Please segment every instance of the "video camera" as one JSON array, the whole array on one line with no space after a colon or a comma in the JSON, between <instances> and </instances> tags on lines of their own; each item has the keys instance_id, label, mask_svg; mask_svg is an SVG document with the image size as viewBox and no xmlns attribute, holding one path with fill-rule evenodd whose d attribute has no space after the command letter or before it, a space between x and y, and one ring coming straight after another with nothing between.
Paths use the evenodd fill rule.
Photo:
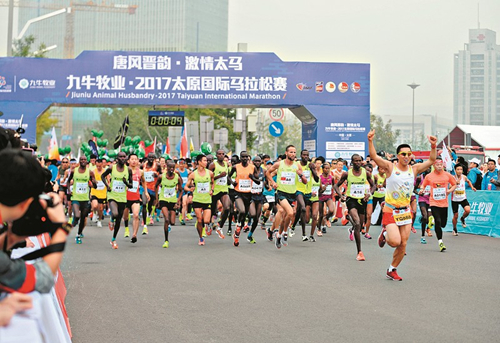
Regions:
<instances>
[{"instance_id":1,"label":"video camera","mask_svg":"<svg viewBox=\"0 0 500 343\"><path fill-rule=\"evenodd\" d=\"M60 224L55 224L51 222L47 215L46 210L43 209L38 199L46 200L47 207L54 207L53 199L46 194L42 194L32 202L24 216L19 219L14 221L12 227L11 231L18 236L36 236L45 233L53 234L60 226Z\"/></svg>"}]
</instances>

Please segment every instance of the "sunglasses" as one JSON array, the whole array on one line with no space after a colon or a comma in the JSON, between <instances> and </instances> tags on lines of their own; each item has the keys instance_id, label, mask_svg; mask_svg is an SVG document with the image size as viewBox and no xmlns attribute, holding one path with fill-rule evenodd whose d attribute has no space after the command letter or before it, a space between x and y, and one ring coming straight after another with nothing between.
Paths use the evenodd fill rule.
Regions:
<instances>
[{"instance_id":1,"label":"sunglasses","mask_svg":"<svg viewBox=\"0 0 500 343\"><path fill-rule=\"evenodd\" d=\"M411 150L410 152L401 152L397 154L400 155L404 157L410 157L412 154Z\"/></svg>"}]
</instances>

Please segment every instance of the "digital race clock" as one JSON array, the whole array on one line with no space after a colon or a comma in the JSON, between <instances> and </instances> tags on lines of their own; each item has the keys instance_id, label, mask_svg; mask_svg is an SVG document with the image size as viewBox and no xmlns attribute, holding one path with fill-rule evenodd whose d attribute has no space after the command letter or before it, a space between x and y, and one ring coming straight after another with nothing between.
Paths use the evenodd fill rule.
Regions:
<instances>
[{"instance_id":1,"label":"digital race clock","mask_svg":"<svg viewBox=\"0 0 500 343\"><path fill-rule=\"evenodd\" d=\"M165 127L176 126L184 126L184 111L149 111L149 118L148 122L149 126Z\"/></svg>"}]
</instances>

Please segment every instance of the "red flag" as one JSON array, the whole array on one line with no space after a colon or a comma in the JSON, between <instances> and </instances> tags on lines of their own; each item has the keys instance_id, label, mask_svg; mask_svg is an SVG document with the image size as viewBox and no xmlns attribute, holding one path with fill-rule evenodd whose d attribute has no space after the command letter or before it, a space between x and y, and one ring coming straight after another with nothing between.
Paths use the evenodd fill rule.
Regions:
<instances>
[{"instance_id":1,"label":"red flag","mask_svg":"<svg viewBox=\"0 0 500 343\"><path fill-rule=\"evenodd\" d=\"M180 154L182 158L187 158L188 156L188 149L187 132L185 124L183 128L183 133L181 139Z\"/></svg>"},{"instance_id":2,"label":"red flag","mask_svg":"<svg viewBox=\"0 0 500 343\"><path fill-rule=\"evenodd\" d=\"M145 154L146 156L150 153L152 152L153 153L155 152L156 140L156 136L153 143L153 145L152 143L149 147L145 147Z\"/></svg>"},{"instance_id":3,"label":"red flag","mask_svg":"<svg viewBox=\"0 0 500 343\"><path fill-rule=\"evenodd\" d=\"M170 146L169 139L167 136L166 144L166 148L165 152L166 154L170 154Z\"/></svg>"}]
</instances>

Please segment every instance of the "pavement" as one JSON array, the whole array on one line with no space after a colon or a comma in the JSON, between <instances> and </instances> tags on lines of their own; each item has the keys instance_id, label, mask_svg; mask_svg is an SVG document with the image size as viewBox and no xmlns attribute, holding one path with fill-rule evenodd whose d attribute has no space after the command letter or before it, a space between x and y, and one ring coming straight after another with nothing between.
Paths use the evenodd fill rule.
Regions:
<instances>
[{"instance_id":1,"label":"pavement","mask_svg":"<svg viewBox=\"0 0 500 343\"><path fill-rule=\"evenodd\" d=\"M500 239L462 234L457 237L445 232L444 241L447 251L440 253L435 236L427 238L428 244L420 245L420 234L411 234L405 258L397 270L403 282L390 281L385 276L393 251L389 246L379 249L376 238L380 231L379 225L371 228L372 240L362 239L362 248L367 261L357 262L355 244L348 239L347 227L335 225L314 243L301 241L300 227L287 246L277 250L258 226L254 235L257 244L248 244L243 233L239 248L233 246L231 236L222 241L215 234L207 238L205 246L199 246L193 221L171 228L169 249L163 249L163 225L159 223L149 227L149 236L139 236L136 244L123 237L123 226L117 240L120 249L112 250L109 242L111 237L106 221L101 229L92 225L85 228L83 244L76 246L73 231L69 239L61 269L67 286L66 303L74 342L378 342L500 342L500 337L500 268Z\"/></svg>"}]
</instances>

